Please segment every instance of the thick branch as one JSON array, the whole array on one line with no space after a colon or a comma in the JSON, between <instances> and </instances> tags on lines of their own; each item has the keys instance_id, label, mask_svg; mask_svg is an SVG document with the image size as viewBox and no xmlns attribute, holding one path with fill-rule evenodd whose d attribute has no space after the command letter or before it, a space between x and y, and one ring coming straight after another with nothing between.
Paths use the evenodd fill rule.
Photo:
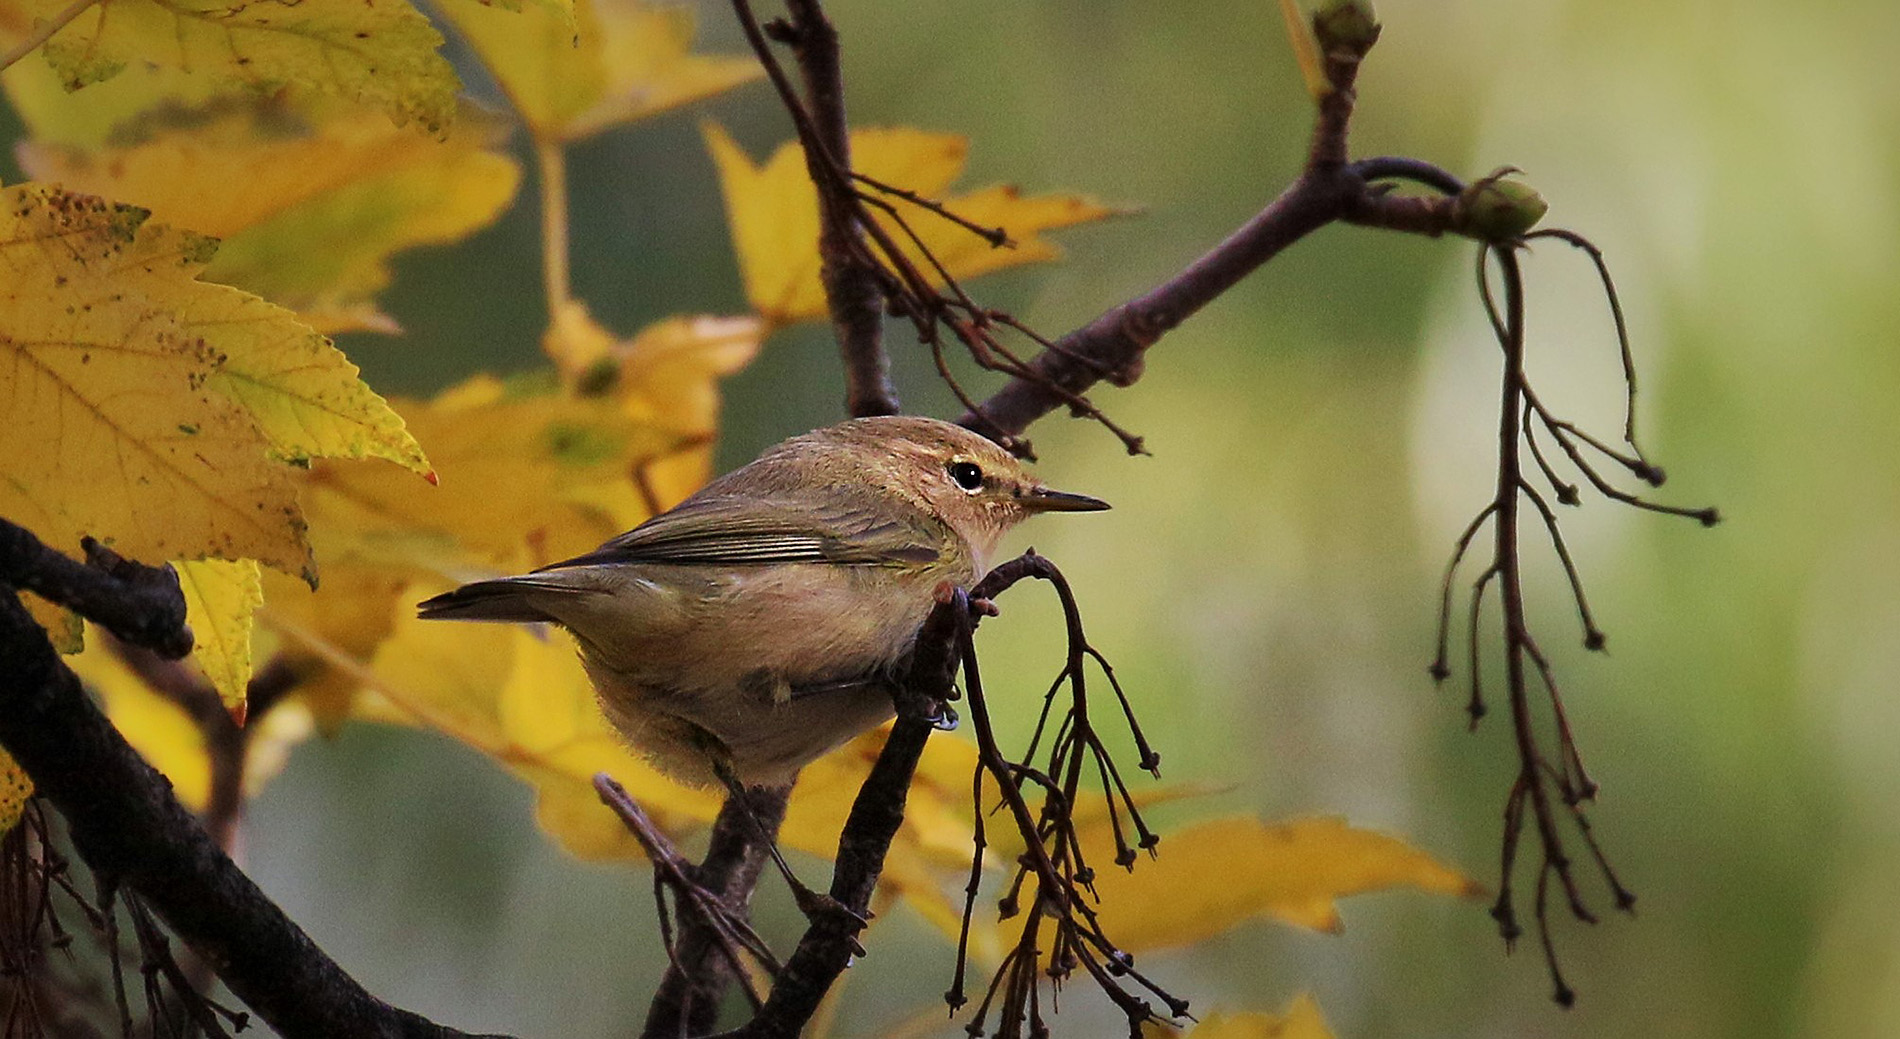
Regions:
<instances>
[{"instance_id":1,"label":"thick branch","mask_svg":"<svg viewBox=\"0 0 1900 1039\"><path fill-rule=\"evenodd\" d=\"M172 795L170 785L131 748L96 707L9 587L0 589L0 742L32 777L39 792L69 820L74 845L94 871L135 889L261 1018L287 1038L447 1039L465 1034L381 1002L361 988L239 870Z\"/></svg>"},{"instance_id":2,"label":"thick branch","mask_svg":"<svg viewBox=\"0 0 1900 1039\"><path fill-rule=\"evenodd\" d=\"M898 413L899 405L882 340L883 295L878 270L865 261L870 254L864 243L850 176L850 151L838 33L816 0L786 0L792 21L774 25L792 46L804 84L810 122L799 124L802 139L808 126L817 140L803 140L810 174L816 188L821 217L819 246L822 279L845 370L848 409L853 417Z\"/></svg>"},{"instance_id":3,"label":"thick branch","mask_svg":"<svg viewBox=\"0 0 1900 1039\"><path fill-rule=\"evenodd\" d=\"M172 659L184 657L192 648L192 636L185 624L186 609L175 573L169 567L153 568L128 561L88 538L82 544L88 559L84 565L46 546L28 530L0 518L0 581L31 591L52 602L68 608L105 627L126 642L148 647Z\"/></svg>"},{"instance_id":4,"label":"thick branch","mask_svg":"<svg viewBox=\"0 0 1900 1039\"><path fill-rule=\"evenodd\" d=\"M1029 364L1035 376L1014 379L973 411L958 418L959 424L987 434L1019 435L1035 420L1069 402L1062 391L1079 396L1101 379L1124 387L1140 377L1144 352L1164 335L1292 244L1343 216L1364 183L1348 170L1305 174L1273 202L1217 246L1147 294L1108 310L1085 326L1065 336Z\"/></svg>"}]
</instances>

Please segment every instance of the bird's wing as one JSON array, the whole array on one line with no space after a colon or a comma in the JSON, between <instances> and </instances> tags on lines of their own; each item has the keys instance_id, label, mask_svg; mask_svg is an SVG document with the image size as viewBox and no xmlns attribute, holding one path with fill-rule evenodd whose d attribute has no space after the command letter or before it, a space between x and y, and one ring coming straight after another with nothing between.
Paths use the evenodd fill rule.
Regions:
<instances>
[{"instance_id":1,"label":"bird's wing","mask_svg":"<svg viewBox=\"0 0 1900 1039\"><path fill-rule=\"evenodd\" d=\"M929 519L878 518L877 511L838 501L815 504L762 500L756 497L712 497L692 499L586 554L545 568L550 570L611 563L731 566L795 563L827 563L835 565L915 565L935 562L940 554L933 541L940 541L944 533L928 530Z\"/></svg>"}]
</instances>

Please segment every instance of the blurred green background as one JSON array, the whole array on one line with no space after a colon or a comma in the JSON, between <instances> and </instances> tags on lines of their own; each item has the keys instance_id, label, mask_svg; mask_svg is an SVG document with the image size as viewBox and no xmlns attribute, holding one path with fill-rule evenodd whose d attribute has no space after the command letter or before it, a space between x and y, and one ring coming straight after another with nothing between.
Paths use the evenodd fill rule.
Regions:
<instances>
[{"instance_id":1,"label":"blurred green background","mask_svg":"<svg viewBox=\"0 0 1900 1039\"><path fill-rule=\"evenodd\" d=\"M1533 944L1506 957L1482 905L1398 893L1349 901L1343 937L1257 924L1148 966L1201 1007L1274 1008L1311 989L1340 1036L1892 1036L1900 1027L1900 383L1900 64L1900 7L1884 0L1816 4L1613 0L1386 0L1386 35L1364 71L1355 153L1423 156L1470 177L1513 163L1552 201L1549 222L1586 231L1607 251L1621 284L1643 375L1641 421L1674 503L1720 505L1728 521L1716 529L1591 503L1567 519L1612 654L1584 655L1555 570L1539 570L1533 621L1554 650L1588 762L1604 787L1596 830L1640 898L1639 917L1558 928L1578 1008L1556 1009ZM1197 812L1330 813L1394 832L1494 883L1500 813L1513 764L1500 714L1467 735L1459 691L1427 680L1437 579L1453 536L1491 492L1497 357L1470 284L1471 246L1333 227L1302 243L1157 346L1139 386L1097 395L1117 420L1146 436L1155 457L1128 459L1101 429L1053 417L1034 430L1051 483L1112 499L1113 513L1034 524L1027 539L1073 575L1096 642L1116 660L1175 778L1227 784ZM1298 170L1311 113L1272 3L831 2L844 36L852 120L967 132L975 141L966 183L1080 190L1142 214L1066 233L1067 263L978 281L983 299L1058 333L1166 277L1261 206ZM526 790L451 742L361 727L304 748L251 810L246 846L253 872L316 937L383 997L463 1027L567 1038L633 1035L662 964L645 875L567 861L533 830ZM710 104L583 145L572 156L576 293L623 335L669 313L743 310L717 187L694 121L717 117L758 155L789 135L778 104L757 84ZM534 367L542 312L533 206L463 246L407 257L387 306L410 334L343 344L384 392L425 394L472 370ZM1620 404L1612 333L1587 265L1547 245L1530 258L1532 365L1547 400L1613 434ZM840 415L839 369L824 328L784 332L728 388L724 463ZM901 912L871 935L871 955L852 971L836 1035L870 1037L932 1003L948 982L951 949ZM984 667L1020 722L1053 665L1054 617L1034 590L983 631ZM921 354L894 328L901 390L913 411L953 413ZM1116 1016L1082 984L1068 989L1059 1035L1114 1034ZM725 4L702 7L706 48L742 49ZM766 895L765 926L783 938L795 925L782 897Z\"/></svg>"}]
</instances>

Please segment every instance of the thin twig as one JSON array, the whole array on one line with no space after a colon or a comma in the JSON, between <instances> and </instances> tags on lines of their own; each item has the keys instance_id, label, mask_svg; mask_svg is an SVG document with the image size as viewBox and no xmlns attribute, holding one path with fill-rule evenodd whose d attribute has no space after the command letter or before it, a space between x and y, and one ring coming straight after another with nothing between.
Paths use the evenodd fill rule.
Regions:
<instances>
[{"instance_id":1,"label":"thin twig","mask_svg":"<svg viewBox=\"0 0 1900 1039\"><path fill-rule=\"evenodd\" d=\"M974 431L1021 435L1035 419L1069 403L1069 397L1083 393L1110 372L1115 383L1129 385L1139 377L1143 353L1162 337L1289 246L1343 215L1354 188L1345 178L1308 175L1302 176L1273 202L1224 241L1165 282L1141 296L1106 311L1091 322L1057 340L1060 351L1046 351L1029 363L1030 375L1015 379L957 420Z\"/></svg>"},{"instance_id":2,"label":"thin twig","mask_svg":"<svg viewBox=\"0 0 1900 1039\"><path fill-rule=\"evenodd\" d=\"M701 879L701 870L681 857L659 829L619 783L603 772L593 779L601 801L614 811L641 845L653 867L656 903L671 964L649 1008L644 1034L656 1038L705 1033L713 1023L719 996L728 981L736 979L755 1010L763 1004L747 973L741 956L750 955L770 973L777 973L781 965L746 920L746 907L763 860L748 832L732 824L718 830L706 855L709 865L736 859L735 866L716 878L720 888L711 890ZM672 936L662 889L670 889L680 910L681 930L678 940ZM721 817L736 817L747 808L733 801L722 810Z\"/></svg>"},{"instance_id":3,"label":"thin twig","mask_svg":"<svg viewBox=\"0 0 1900 1039\"><path fill-rule=\"evenodd\" d=\"M856 170L850 170L851 177L881 193L901 199L957 225L986 240L995 248L1014 248L1014 244L1003 227L989 227L960 216L942 203L909 190L882 181Z\"/></svg>"},{"instance_id":4,"label":"thin twig","mask_svg":"<svg viewBox=\"0 0 1900 1039\"><path fill-rule=\"evenodd\" d=\"M1585 252L1598 272L1614 322L1626 387L1626 412L1624 430L1625 439L1641 458L1643 453L1637 438L1636 425L1636 399L1638 391L1637 375L1625 317L1611 273L1601 250L1587 238L1573 231L1559 228L1537 230L1525 236L1527 240L1549 237L1565 242Z\"/></svg>"}]
</instances>

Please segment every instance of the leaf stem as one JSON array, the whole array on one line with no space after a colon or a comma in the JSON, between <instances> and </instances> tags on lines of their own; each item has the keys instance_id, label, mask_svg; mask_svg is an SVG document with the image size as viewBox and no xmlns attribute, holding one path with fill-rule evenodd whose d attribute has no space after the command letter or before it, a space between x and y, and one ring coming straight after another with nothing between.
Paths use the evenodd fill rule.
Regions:
<instances>
[{"instance_id":1,"label":"leaf stem","mask_svg":"<svg viewBox=\"0 0 1900 1039\"><path fill-rule=\"evenodd\" d=\"M544 286L550 321L556 316L571 299L569 225L569 215L564 146L560 141L536 133L534 145L540 180Z\"/></svg>"}]
</instances>

